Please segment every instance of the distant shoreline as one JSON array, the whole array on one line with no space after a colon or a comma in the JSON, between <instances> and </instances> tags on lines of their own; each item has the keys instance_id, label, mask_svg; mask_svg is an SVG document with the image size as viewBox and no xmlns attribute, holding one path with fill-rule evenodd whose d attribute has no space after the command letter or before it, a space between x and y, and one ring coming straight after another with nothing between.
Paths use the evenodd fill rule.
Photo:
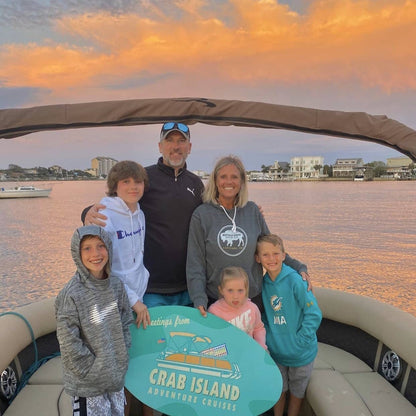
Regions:
<instances>
[{"instance_id":1,"label":"distant shoreline","mask_svg":"<svg viewBox=\"0 0 416 416\"><path fill-rule=\"evenodd\" d=\"M100 178L94 178L64 179L42 178L30 179L32 178L25 178L20 180L10 179L0 179L0 183L41 182L68 182L91 181L99 181L106 182L106 179ZM262 180L248 181L251 183L278 183L301 182L350 182L355 180L352 178L302 178L304 179L281 180ZM416 178L403 179L389 178L373 178L369 180L364 180L364 182L373 182L385 181L389 182L394 181L415 181Z\"/></svg>"}]
</instances>

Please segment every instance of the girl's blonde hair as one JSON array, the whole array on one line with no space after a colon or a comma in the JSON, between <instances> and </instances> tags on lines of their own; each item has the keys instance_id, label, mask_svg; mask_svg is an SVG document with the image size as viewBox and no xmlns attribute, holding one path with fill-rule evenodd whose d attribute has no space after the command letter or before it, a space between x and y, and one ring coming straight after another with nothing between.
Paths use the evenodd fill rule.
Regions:
<instances>
[{"instance_id":1,"label":"girl's blonde hair","mask_svg":"<svg viewBox=\"0 0 416 416\"><path fill-rule=\"evenodd\" d=\"M223 269L221 273L220 279L220 283L219 287L222 289L228 281L239 279L243 280L246 291L246 296L248 296L249 290L249 281L248 276L246 272L243 268L235 266L231 266Z\"/></svg>"},{"instance_id":2,"label":"girl's blonde hair","mask_svg":"<svg viewBox=\"0 0 416 416\"><path fill-rule=\"evenodd\" d=\"M218 174L219 170L226 166L230 165L234 165L238 170L240 175L241 183L241 187L239 192L236 197L235 206L239 207L243 207L247 204L248 200L248 194L246 172L244 166L242 162L237 156L229 155L218 160L210 176L202 197L204 202L210 202L214 204L218 205L218 190L216 185L216 181Z\"/></svg>"},{"instance_id":3,"label":"girl's blonde hair","mask_svg":"<svg viewBox=\"0 0 416 416\"><path fill-rule=\"evenodd\" d=\"M145 188L146 190L148 187L148 176L146 171L143 166L133 161L125 160L127 161L121 161L117 163L111 168L107 178L107 189L108 187L107 195L111 197L112 196L117 196L117 185L119 181L126 179L130 177L141 182L144 182Z\"/></svg>"}]
</instances>

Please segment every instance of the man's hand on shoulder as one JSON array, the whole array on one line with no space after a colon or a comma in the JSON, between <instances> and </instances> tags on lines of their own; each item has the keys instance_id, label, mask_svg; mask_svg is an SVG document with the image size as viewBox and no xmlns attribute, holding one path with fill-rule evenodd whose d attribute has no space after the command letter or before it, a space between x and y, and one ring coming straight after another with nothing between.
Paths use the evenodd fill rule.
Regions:
<instances>
[{"instance_id":1,"label":"man's hand on shoulder","mask_svg":"<svg viewBox=\"0 0 416 416\"><path fill-rule=\"evenodd\" d=\"M88 211L85 217L84 224L85 225L90 225L92 224L104 227L106 226L106 222L107 218L105 215L100 213L99 211L106 208L106 206L102 204L94 204Z\"/></svg>"}]
</instances>

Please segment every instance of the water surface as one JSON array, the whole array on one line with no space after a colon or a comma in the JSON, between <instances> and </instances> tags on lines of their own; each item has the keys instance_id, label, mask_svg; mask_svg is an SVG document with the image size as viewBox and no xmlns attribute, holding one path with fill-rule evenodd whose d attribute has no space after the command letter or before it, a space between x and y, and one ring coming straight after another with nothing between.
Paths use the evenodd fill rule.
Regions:
<instances>
[{"instance_id":1,"label":"water surface","mask_svg":"<svg viewBox=\"0 0 416 416\"><path fill-rule=\"evenodd\" d=\"M307 264L314 284L369 296L394 305L416 316L416 221L414 212L416 199L416 182L301 182L279 183L249 183L250 198L263 207L265 217L271 231L280 235L285 241L286 249L291 255ZM56 295L75 270L70 253L70 239L75 228L81 225L80 212L86 206L101 199L105 191L105 181L76 181L70 182L37 183L41 187L54 186L49 198L0 200L0 226L2 233L0 244L0 312L37 300Z\"/></svg>"}]
</instances>

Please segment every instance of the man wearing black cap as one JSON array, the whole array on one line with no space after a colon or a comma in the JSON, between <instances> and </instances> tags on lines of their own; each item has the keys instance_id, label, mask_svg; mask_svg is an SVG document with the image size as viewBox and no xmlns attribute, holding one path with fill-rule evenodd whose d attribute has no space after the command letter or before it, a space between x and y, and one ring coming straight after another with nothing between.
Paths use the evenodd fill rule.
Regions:
<instances>
[{"instance_id":1,"label":"man wearing black cap","mask_svg":"<svg viewBox=\"0 0 416 416\"><path fill-rule=\"evenodd\" d=\"M148 307L164 305L192 305L186 286L186 261L189 224L192 213L202 202L203 185L201 179L186 169L186 160L191 151L190 132L189 127L185 124L171 121L164 124L160 132L159 150L162 155L156 164L146 167L149 179L149 188L144 194L140 201L140 206L145 215L146 223L146 228L144 252L144 264L150 273L147 291L144 297L144 302ZM92 224L103 225L106 217L98 212L104 206L98 204L84 210L82 217L84 224Z\"/></svg>"}]
</instances>

